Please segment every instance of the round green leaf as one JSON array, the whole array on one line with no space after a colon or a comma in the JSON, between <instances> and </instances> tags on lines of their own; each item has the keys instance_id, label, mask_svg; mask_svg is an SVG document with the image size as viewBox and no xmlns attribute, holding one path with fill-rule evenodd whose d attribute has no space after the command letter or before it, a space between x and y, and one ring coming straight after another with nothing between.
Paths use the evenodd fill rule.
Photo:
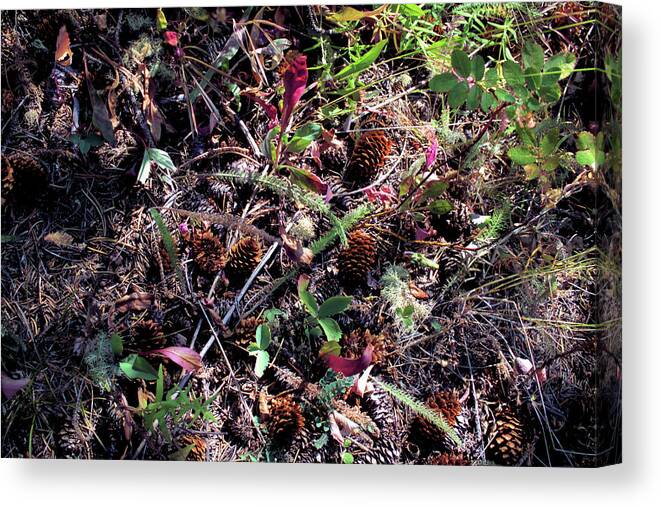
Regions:
<instances>
[{"instance_id":1,"label":"round green leaf","mask_svg":"<svg viewBox=\"0 0 661 507\"><path fill-rule=\"evenodd\" d=\"M435 76L430 80L429 85L430 89L435 92L448 92L457 82L457 78L451 73L447 72Z\"/></svg>"},{"instance_id":2,"label":"round green leaf","mask_svg":"<svg viewBox=\"0 0 661 507\"><path fill-rule=\"evenodd\" d=\"M471 73L477 82L483 78L485 71L485 62L483 58L477 53L473 58L471 62Z\"/></svg>"},{"instance_id":3,"label":"round green leaf","mask_svg":"<svg viewBox=\"0 0 661 507\"><path fill-rule=\"evenodd\" d=\"M453 69L462 77L466 78L470 76L471 70L471 62L469 57L464 51L458 50L454 50L451 55L451 61Z\"/></svg>"},{"instance_id":4,"label":"round green leaf","mask_svg":"<svg viewBox=\"0 0 661 507\"><path fill-rule=\"evenodd\" d=\"M462 81L456 84L450 91L448 95L448 103L452 108L457 108L464 104L467 98L469 89L467 83Z\"/></svg>"}]
</instances>

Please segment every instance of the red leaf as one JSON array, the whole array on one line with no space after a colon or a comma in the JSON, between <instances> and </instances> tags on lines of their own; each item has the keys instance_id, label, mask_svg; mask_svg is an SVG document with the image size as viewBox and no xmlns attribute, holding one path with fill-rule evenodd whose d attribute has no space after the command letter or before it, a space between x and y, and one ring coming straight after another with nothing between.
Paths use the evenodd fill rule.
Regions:
<instances>
[{"instance_id":1,"label":"red leaf","mask_svg":"<svg viewBox=\"0 0 661 507\"><path fill-rule=\"evenodd\" d=\"M316 175L307 169L303 169L289 166L289 169L292 180L296 183L310 191L325 195L326 195L329 188L328 184L324 182Z\"/></svg>"},{"instance_id":2,"label":"red leaf","mask_svg":"<svg viewBox=\"0 0 661 507\"><path fill-rule=\"evenodd\" d=\"M167 31L165 32L164 33L164 39L166 43L174 47L177 47L179 37L177 32L171 31Z\"/></svg>"},{"instance_id":3,"label":"red leaf","mask_svg":"<svg viewBox=\"0 0 661 507\"><path fill-rule=\"evenodd\" d=\"M350 359L335 355L329 354L325 356L327 362L329 367L336 372L341 373L346 376L351 376L361 372L371 364L373 357L373 345L368 345L364 350L360 358L356 359Z\"/></svg>"},{"instance_id":4,"label":"red leaf","mask_svg":"<svg viewBox=\"0 0 661 507\"><path fill-rule=\"evenodd\" d=\"M1 379L1 391L5 396L7 400L12 398L29 383L30 378L24 378L14 379L3 373L2 372Z\"/></svg>"},{"instance_id":5,"label":"red leaf","mask_svg":"<svg viewBox=\"0 0 661 507\"><path fill-rule=\"evenodd\" d=\"M369 202L374 202L378 200L381 203L385 205L393 203L397 201L397 197L395 192L391 185L385 184L378 189L372 186L365 188L364 192Z\"/></svg>"},{"instance_id":6,"label":"red leaf","mask_svg":"<svg viewBox=\"0 0 661 507\"><path fill-rule=\"evenodd\" d=\"M269 119L269 129L273 128L277 125L278 121L277 114L277 110L275 106L267 102L263 99L255 95L250 93L246 93L245 96L252 100L261 106Z\"/></svg>"},{"instance_id":7,"label":"red leaf","mask_svg":"<svg viewBox=\"0 0 661 507\"><path fill-rule=\"evenodd\" d=\"M434 164L437 158L438 148L438 141L435 135L434 135L429 146L426 151L426 155L425 164L426 169L430 169Z\"/></svg>"},{"instance_id":8,"label":"red leaf","mask_svg":"<svg viewBox=\"0 0 661 507\"><path fill-rule=\"evenodd\" d=\"M198 370L202 367L202 360L200 354L188 347L181 347L173 346L148 352L145 354L159 356L171 360L185 370L190 372Z\"/></svg>"},{"instance_id":9,"label":"red leaf","mask_svg":"<svg viewBox=\"0 0 661 507\"><path fill-rule=\"evenodd\" d=\"M306 86L308 77L307 58L305 55L299 55L291 62L284 74L283 78L285 90L283 100L283 107L281 121L281 132L286 132L290 118L295 106L302 96Z\"/></svg>"}]
</instances>

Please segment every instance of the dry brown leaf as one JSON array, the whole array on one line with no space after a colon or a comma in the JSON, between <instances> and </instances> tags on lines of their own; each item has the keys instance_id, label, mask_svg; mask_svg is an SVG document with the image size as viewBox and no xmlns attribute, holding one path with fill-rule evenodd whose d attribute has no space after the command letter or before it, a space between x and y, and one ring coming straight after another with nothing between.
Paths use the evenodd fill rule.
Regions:
<instances>
[{"instance_id":1,"label":"dry brown leaf","mask_svg":"<svg viewBox=\"0 0 661 507\"><path fill-rule=\"evenodd\" d=\"M67 233L62 231L58 231L47 234L44 238L45 241L52 243L60 247L71 246L73 242L73 237Z\"/></svg>"},{"instance_id":2,"label":"dry brown leaf","mask_svg":"<svg viewBox=\"0 0 661 507\"><path fill-rule=\"evenodd\" d=\"M64 24L60 29L57 39L56 43L55 62L63 66L71 66L73 54L70 47L70 38L67 30Z\"/></svg>"},{"instance_id":3,"label":"dry brown leaf","mask_svg":"<svg viewBox=\"0 0 661 507\"><path fill-rule=\"evenodd\" d=\"M416 298L417 299L424 300L429 299L429 295L423 290L416 286L414 283L410 282L409 284L409 288L412 296Z\"/></svg>"}]
</instances>

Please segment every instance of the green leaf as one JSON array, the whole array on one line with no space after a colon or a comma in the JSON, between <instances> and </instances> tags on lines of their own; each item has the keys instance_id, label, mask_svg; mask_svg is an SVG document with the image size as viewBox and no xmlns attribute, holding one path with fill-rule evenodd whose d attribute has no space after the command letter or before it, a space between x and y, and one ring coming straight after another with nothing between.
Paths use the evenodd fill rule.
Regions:
<instances>
[{"instance_id":1,"label":"green leaf","mask_svg":"<svg viewBox=\"0 0 661 507\"><path fill-rule=\"evenodd\" d=\"M535 71L538 71L542 69L544 65L544 51L541 46L531 41L527 41L523 46L522 57L525 68Z\"/></svg>"},{"instance_id":2,"label":"green leaf","mask_svg":"<svg viewBox=\"0 0 661 507\"><path fill-rule=\"evenodd\" d=\"M339 356L341 353L341 346L338 341L325 341L320 349L319 355L323 355L330 354Z\"/></svg>"},{"instance_id":3,"label":"green leaf","mask_svg":"<svg viewBox=\"0 0 661 507\"><path fill-rule=\"evenodd\" d=\"M458 82L456 76L451 73L447 72L435 76L429 81L429 86L432 91L442 93L450 91Z\"/></svg>"},{"instance_id":4,"label":"green leaf","mask_svg":"<svg viewBox=\"0 0 661 507\"><path fill-rule=\"evenodd\" d=\"M299 298L305 307L308 312L312 315L316 317L319 308L317 303L313 296L306 290L299 290Z\"/></svg>"},{"instance_id":5,"label":"green leaf","mask_svg":"<svg viewBox=\"0 0 661 507\"><path fill-rule=\"evenodd\" d=\"M496 97L499 101L504 102L510 103L515 101L515 98L505 90L501 89L496 89L494 92Z\"/></svg>"},{"instance_id":6,"label":"green leaf","mask_svg":"<svg viewBox=\"0 0 661 507\"><path fill-rule=\"evenodd\" d=\"M486 70L484 77L483 84L486 88L495 88L498 83L498 74L496 68L490 68Z\"/></svg>"},{"instance_id":7,"label":"green leaf","mask_svg":"<svg viewBox=\"0 0 661 507\"><path fill-rule=\"evenodd\" d=\"M172 161L169 154L161 149L153 148L148 148L147 151L149 154L149 158L162 168L167 170L176 171L176 167Z\"/></svg>"},{"instance_id":8,"label":"green leaf","mask_svg":"<svg viewBox=\"0 0 661 507\"><path fill-rule=\"evenodd\" d=\"M163 401L164 387L164 380L163 365L160 363L159 367L156 385L156 391L155 398L156 402Z\"/></svg>"},{"instance_id":9,"label":"green leaf","mask_svg":"<svg viewBox=\"0 0 661 507\"><path fill-rule=\"evenodd\" d=\"M469 57L464 51L460 50L454 50L451 55L451 61L453 69L462 77L466 78L470 76L471 70L471 62Z\"/></svg>"},{"instance_id":10,"label":"green leaf","mask_svg":"<svg viewBox=\"0 0 661 507\"><path fill-rule=\"evenodd\" d=\"M528 149L522 146L511 148L508 152L510 159L516 164L523 165L532 164L536 162L536 158L534 154Z\"/></svg>"},{"instance_id":11,"label":"green leaf","mask_svg":"<svg viewBox=\"0 0 661 507\"><path fill-rule=\"evenodd\" d=\"M388 39L383 39L375 45L368 51L356 60L338 72L334 78L337 80L344 79L354 74L360 73L370 67L376 60L387 43Z\"/></svg>"},{"instance_id":12,"label":"green leaf","mask_svg":"<svg viewBox=\"0 0 661 507\"><path fill-rule=\"evenodd\" d=\"M419 18L425 15L425 11L419 6L415 4L399 4L399 12L400 12L408 17L415 18Z\"/></svg>"},{"instance_id":13,"label":"green leaf","mask_svg":"<svg viewBox=\"0 0 661 507\"><path fill-rule=\"evenodd\" d=\"M320 125L315 123L309 123L298 129L292 137L287 146L287 150L293 153L302 153L321 133L322 129Z\"/></svg>"},{"instance_id":14,"label":"green leaf","mask_svg":"<svg viewBox=\"0 0 661 507\"><path fill-rule=\"evenodd\" d=\"M453 209L453 205L448 201L444 199L440 199L435 201L428 206L429 211L433 214L438 215L442 215L447 213Z\"/></svg>"},{"instance_id":15,"label":"green leaf","mask_svg":"<svg viewBox=\"0 0 661 507\"><path fill-rule=\"evenodd\" d=\"M469 89L467 83L462 81L456 84L450 91L448 95L448 103L452 108L457 108L463 105L467 98Z\"/></svg>"},{"instance_id":16,"label":"green leaf","mask_svg":"<svg viewBox=\"0 0 661 507\"><path fill-rule=\"evenodd\" d=\"M603 145L603 133L600 133L596 138L591 132L582 132L578 134L577 143L578 148L581 150L576 153L576 159L579 164L590 166L594 168L601 166L605 163L605 154L602 149Z\"/></svg>"},{"instance_id":17,"label":"green leaf","mask_svg":"<svg viewBox=\"0 0 661 507\"><path fill-rule=\"evenodd\" d=\"M132 354L126 357L124 361L120 362L119 367L126 376L131 379L143 379L149 381L157 380L158 375L157 372L149 362L141 356L136 354Z\"/></svg>"},{"instance_id":18,"label":"green leaf","mask_svg":"<svg viewBox=\"0 0 661 507\"><path fill-rule=\"evenodd\" d=\"M440 268L440 265L431 259L428 258L417 252L411 253L411 260L416 263L424 267L436 270Z\"/></svg>"},{"instance_id":19,"label":"green leaf","mask_svg":"<svg viewBox=\"0 0 661 507\"><path fill-rule=\"evenodd\" d=\"M575 66L576 60L576 56L570 53L560 53L550 58L544 65L544 72L559 72L552 77L556 82L566 78L571 74Z\"/></svg>"},{"instance_id":20,"label":"green leaf","mask_svg":"<svg viewBox=\"0 0 661 507\"><path fill-rule=\"evenodd\" d=\"M255 337L255 341L258 347L263 350L267 349L271 341L271 332L270 327L266 324L261 324L257 327Z\"/></svg>"},{"instance_id":21,"label":"green leaf","mask_svg":"<svg viewBox=\"0 0 661 507\"><path fill-rule=\"evenodd\" d=\"M437 197L447 190L448 186L448 183L444 181L434 181L426 186L419 200L420 202L424 202L428 201Z\"/></svg>"},{"instance_id":22,"label":"green leaf","mask_svg":"<svg viewBox=\"0 0 661 507\"><path fill-rule=\"evenodd\" d=\"M279 317L284 317L287 315L286 312L276 308L270 308L263 313L264 317L269 323L273 322Z\"/></svg>"},{"instance_id":23,"label":"green leaf","mask_svg":"<svg viewBox=\"0 0 661 507\"><path fill-rule=\"evenodd\" d=\"M507 83L514 88L521 87L525 87L525 78L520 66L518 63L511 61L507 61L503 63L503 74Z\"/></svg>"},{"instance_id":24,"label":"green leaf","mask_svg":"<svg viewBox=\"0 0 661 507\"><path fill-rule=\"evenodd\" d=\"M556 149L558 145L559 141L559 130L556 128L548 132L542 139L540 144L542 155L547 156L551 155Z\"/></svg>"},{"instance_id":25,"label":"green leaf","mask_svg":"<svg viewBox=\"0 0 661 507\"><path fill-rule=\"evenodd\" d=\"M471 61L471 73L476 81L480 81L483 77L485 72L485 62L483 58L479 54L475 54Z\"/></svg>"},{"instance_id":26,"label":"green leaf","mask_svg":"<svg viewBox=\"0 0 661 507\"><path fill-rule=\"evenodd\" d=\"M117 333L113 333L110 338L110 343L112 352L116 355L121 355L123 351L123 341L121 336Z\"/></svg>"},{"instance_id":27,"label":"green leaf","mask_svg":"<svg viewBox=\"0 0 661 507\"><path fill-rule=\"evenodd\" d=\"M476 110L480 103L481 90L478 86L474 86L469 90L466 102L466 107L470 110Z\"/></svg>"},{"instance_id":28,"label":"green leaf","mask_svg":"<svg viewBox=\"0 0 661 507\"><path fill-rule=\"evenodd\" d=\"M337 295L329 298L323 302L318 311L318 317L321 318L330 317L343 312L350 307L352 301L352 297L348 296L341 296Z\"/></svg>"},{"instance_id":29,"label":"green leaf","mask_svg":"<svg viewBox=\"0 0 661 507\"><path fill-rule=\"evenodd\" d=\"M265 371L269 363L270 359L269 353L264 350L260 350L255 353L256 359L254 371L257 377L261 378Z\"/></svg>"},{"instance_id":30,"label":"green leaf","mask_svg":"<svg viewBox=\"0 0 661 507\"><path fill-rule=\"evenodd\" d=\"M481 106L482 110L486 113L491 109L496 102L496 100L492 93L486 91L482 93L481 100Z\"/></svg>"},{"instance_id":31,"label":"green leaf","mask_svg":"<svg viewBox=\"0 0 661 507\"><path fill-rule=\"evenodd\" d=\"M167 20L161 8L157 8L156 21L156 25L159 30L165 30L167 27Z\"/></svg>"},{"instance_id":32,"label":"green leaf","mask_svg":"<svg viewBox=\"0 0 661 507\"><path fill-rule=\"evenodd\" d=\"M324 333L329 341L339 341L343 335L338 323L333 319L328 317L319 319L318 322Z\"/></svg>"},{"instance_id":33,"label":"green leaf","mask_svg":"<svg viewBox=\"0 0 661 507\"><path fill-rule=\"evenodd\" d=\"M354 463L354 459L353 455L349 452L343 452L342 455L342 460L343 464L352 464Z\"/></svg>"}]
</instances>

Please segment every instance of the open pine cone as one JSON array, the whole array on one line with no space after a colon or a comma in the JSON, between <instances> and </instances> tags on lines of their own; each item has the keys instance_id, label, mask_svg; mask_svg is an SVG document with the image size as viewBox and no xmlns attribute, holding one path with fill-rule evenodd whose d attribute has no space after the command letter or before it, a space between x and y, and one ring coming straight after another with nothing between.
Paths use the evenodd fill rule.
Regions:
<instances>
[{"instance_id":1,"label":"open pine cone","mask_svg":"<svg viewBox=\"0 0 661 507\"><path fill-rule=\"evenodd\" d=\"M525 432L522 424L518 417L509 409L504 409L497 414L491 440L486 450L487 457L499 465L511 466L518 464L524 453Z\"/></svg>"},{"instance_id":2,"label":"open pine cone","mask_svg":"<svg viewBox=\"0 0 661 507\"><path fill-rule=\"evenodd\" d=\"M369 180L385 165L386 159L391 152L392 142L382 130L376 130L363 133L357 142L355 146L345 174L345 180L349 183L364 182Z\"/></svg>"},{"instance_id":3,"label":"open pine cone","mask_svg":"<svg viewBox=\"0 0 661 507\"><path fill-rule=\"evenodd\" d=\"M31 156L20 152L16 152L2 158L2 186L3 198L13 203L31 203L45 191L48 185L48 178L46 173L37 160Z\"/></svg>"},{"instance_id":4,"label":"open pine cone","mask_svg":"<svg viewBox=\"0 0 661 507\"><path fill-rule=\"evenodd\" d=\"M130 334L127 345L129 349L141 352L162 348L166 346L166 339L163 333L162 325L157 321L150 319L146 319L134 323L131 327Z\"/></svg>"},{"instance_id":5,"label":"open pine cone","mask_svg":"<svg viewBox=\"0 0 661 507\"><path fill-rule=\"evenodd\" d=\"M291 441L303 428L305 422L300 405L295 401L291 395L287 395L274 398L271 403L269 417L267 424L268 431L273 441L279 443L286 443Z\"/></svg>"},{"instance_id":6,"label":"open pine cone","mask_svg":"<svg viewBox=\"0 0 661 507\"><path fill-rule=\"evenodd\" d=\"M383 360L386 354L386 347L385 336L381 333L377 334L373 334L367 329L356 329L343 339L343 347L344 355L348 357L357 358L361 356L366 346L373 345L373 357L372 364L378 364Z\"/></svg>"},{"instance_id":7,"label":"open pine cone","mask_svg":"<svg viewBox=\"0 0 661 507\"><path fill-rule=\"evenodd\" d=\"M247 345L255 340L255 333L258 326L263 323L263 320L254 316L250 316L239 321L234 330L233 336L236 344L246 348Z\"/></svg>"},{"instance_id":8,"label":"open pine cone","mask_svg":"<svg viewBox=\"0 0 661 507\"><path fill-rule=\"evenodd\" d=\"M339 272L340 278L344 285L351 287L365 285L368 273L374 266L376 262L377 247L375 239L363 230L357 230L349 234L348 239L348 245L340 253L338 261Z\"/></svg>"},{"instance_id":9,"label":"open pine cone","mask_svg":"<svg viewBox=\"0 0 661 507\"><path fill-rule=\"evenodd\" d=\"M439 391L429 397L426 403L428 407L432 409L444 418L448 425L455 429L460 425L460 419L462 411L462 406L456 394L451 391ZM414 421L412 427L412 435L422 443L435 447L450 449L454 446L447 434L431 422L422 416L418 415Z\"/></svg>"},{"instance_id":10,"label":"open pine cone","mask_svg":"<svg viewBox=\"0 0 661 507\"><path fill-rule=\"evenodd\" d=\"M198 435L186 434L179 437L178 445L182 448L192 445L191 449L187 456L187 461L196 461L201 462L206 461L206 448L207 448L205 439Z\"/></svg>"},{"instance_id":11,"label":"open pine cone","mask_svg":"<svg viewBox=\"0 0 661 507\"><path fill-rule=\"evenodd\" d=\"M195 233L192 242L192 252L196 263L200 270L209 276L215 276L217 272L224 268L226 261L226 252L219 238L210 230L204 230Z\"/></svg>"},{"instance_id":12,"label":"open pine cone","mask_svg":"<svg viewBox=\"0 0 661 507\"><path fill-rule=\"evenodd\" d=\"M449 452L445 452L441 453L437 453L430 457L427 463L431 465L452 466L470 466L471 462L463 453Z\"/></svg>"},{"instance_id":13,"label":"open pine cone","mask_svg":"<svg viewBox=\"0 0 661 507\"><path fill-rule=\"evenodd\" d=\"M259 263L263 254L263 250L260 242L251 236L247 236L242 238L233 245L228 255L225 271L230 282L234 285L244 283Z\"/></svg>"}]
</instances>

